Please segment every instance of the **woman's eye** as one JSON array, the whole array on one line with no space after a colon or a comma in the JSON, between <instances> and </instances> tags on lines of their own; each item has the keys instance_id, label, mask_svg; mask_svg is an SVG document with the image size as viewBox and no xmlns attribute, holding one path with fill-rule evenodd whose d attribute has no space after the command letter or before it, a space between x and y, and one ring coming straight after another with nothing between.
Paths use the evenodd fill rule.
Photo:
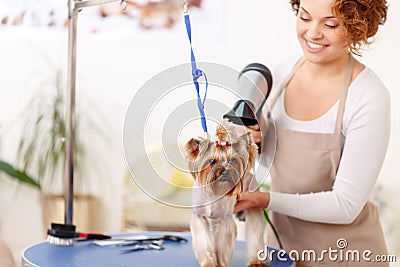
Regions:
<instances>
[{"instance_id":1,"label":"woman's eye","mask_svg":"<svg viewBox=\"0 0 400 267\"><path fill-rule=\"evenodd\" d=\"M302 16L300 16L300 19L307 22L311 20L310 19Z\"/></svg>"},{"instance_id":2,"label":"woman's eye","mask_svg":"<svg viewBox=\"0 0 400 267\"><path fill-rule=\"evenodd\" d=\"M216 160L215 159L211 159L209 162L209 165L212 166L216 164Z\"/></svg>"},{"instance_id":3,"label":"woman's eye","mask_svg":"<svg viewBox=\"0 0 400 267\"><path fill-rule=\"evenodd\" d=\"M238 161L234 158L233 157L230 161L231 164L236 164L237 162Z\"/></svg>"},{"instance_id":4,"label":"woman's eye","mask_svg":"<svg viewBox=\"0 0 400 267\"><path fill-rule=\"evenodd\" d=\"M338 25L335 25L325 24L325 26L331 29L335 29Z\"/></svg>"}]
</instances>

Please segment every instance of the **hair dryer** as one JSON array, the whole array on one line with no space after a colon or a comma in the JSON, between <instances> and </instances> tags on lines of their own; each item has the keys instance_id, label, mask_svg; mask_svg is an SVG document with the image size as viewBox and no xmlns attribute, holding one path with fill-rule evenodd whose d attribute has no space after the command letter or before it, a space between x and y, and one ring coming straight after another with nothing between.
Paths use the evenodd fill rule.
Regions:
<instances>
[{"instance_id":1,"label":"hair dryer","mask_svg":"<svg viewBox=\"0 0 400 267\"><path fill-rule=\"evenodd\" d=\"M250 126L258 124L258 120L261 114L262 109L271 90L272 86L272 75L269 69L264 65L257 63L253 63L246 66L239 74L236 91L238 97L233 105L233 108L226 114L223 117L234 123L246 126Z\"/></svg>"}]
</instances>

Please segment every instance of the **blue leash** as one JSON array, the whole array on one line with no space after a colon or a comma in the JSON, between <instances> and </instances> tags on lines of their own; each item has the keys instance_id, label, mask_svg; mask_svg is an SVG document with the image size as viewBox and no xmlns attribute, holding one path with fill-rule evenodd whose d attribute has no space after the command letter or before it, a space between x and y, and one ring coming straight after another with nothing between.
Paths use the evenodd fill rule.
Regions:
<instances>
[{"instance_id":1,"label":"blue leash","mask_svg":"<svg viewBox=\"0 0 400 267\"><path fill-rule=\"evenodd\" d=\"M200 69L197 68L195 57L192 45L191 32L191 28L189 14L187 8L187 4L185 0L184 13L186 28L190 44L191 54L191 62L192 70L193 82L195 86L197 94L197 103L198 109L200 114L202 127L204 132L207 133L207 127L204 106L206 99L207 92L208 88L208 82L206 74ZM206 86L204 94L203 99L201 98L200 91L200 86L198 82L198 79L203 75L206 83Z\"/></svg>"}]
</instances>

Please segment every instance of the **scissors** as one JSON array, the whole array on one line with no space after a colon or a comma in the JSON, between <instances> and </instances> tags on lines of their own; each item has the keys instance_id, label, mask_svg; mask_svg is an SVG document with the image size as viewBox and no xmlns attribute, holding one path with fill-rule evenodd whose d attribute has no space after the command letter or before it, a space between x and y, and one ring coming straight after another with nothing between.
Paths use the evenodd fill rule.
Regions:
<instances>
[{"instance_id":1,"label":"scissors","mask_svg":"<svg viewBox=\"0 0 400 267\"><path fill-rule=\"evenodd\" d=\"M162 245L154 242L155 243L145 244L137 244L130 248L121 250L120 252L122 253L126 253L138 251L143 250L162 250L165 248Z\"/></svg>"}]
</instances>

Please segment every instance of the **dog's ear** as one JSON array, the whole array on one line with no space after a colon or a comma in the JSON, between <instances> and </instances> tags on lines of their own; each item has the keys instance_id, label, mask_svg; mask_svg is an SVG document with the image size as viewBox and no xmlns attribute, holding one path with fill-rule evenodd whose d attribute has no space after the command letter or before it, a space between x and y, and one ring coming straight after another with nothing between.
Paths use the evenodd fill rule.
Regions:
<instances>
[{"instance_id":1,"label":"dog's ear","mask_svg":"<svg viewBox=\"0 0 400 267\"><path fill-rule=\"evenodd\" d=\"M192 138L187 142L185 146L186 158L191 161L195 160L199 154L200 149L200 140L199 140Z\"/></svg>"},{"instance_id":2,"label":"dog's ear","mask_svg":"<svg viewBox=\"0 0 400 267\"><path fill-rule=\"evenodd\" d=\"M250 132L246 133L241 136L239 141L241 146L246 149L249 157L248 159L248 163L245 170L245 177L248 177L248 175L251 169L254 164L256 157L258 153L258 147L254 142L252 138L252 136ZM245 144L243 147L243 143Z\"/></svg>"},{"instance_id":3,"label":"dog's ear","mask_svg":"<svg viewBox=\"0 0 400 267\"><path fill-rule=\"evenodd\" d=\"M245 136L242 137L246 140L247 145L252 144L250 143L254 143L251 133L252 132L246 132Z\"/></svg>"},{"instance_id":4,"label":"dog's ear","mask_svg":"<svg viewBox=\"0 0 400 267\"><path fill-rule=\"evenodd\" d=\"M247 135L247 137L246 139L248 143L247 142L249 149L249 158L251 162L252 164L253 162L253 161L256 157L258 153L258 148L257 144L254 143L252 136L250 132L249 132L245 134Z\"/></svg>"},{"instance_id":5,"label":"dog's ear","mask_svg":"<svg viewBox=\"0 0 400 267\"><path fill-rule=\"evenodd\" d=\"M239 138L237 142L239 145L240 146L244 146L242 147L246 146L247 147L252 145L250 144L254 144L254 142L252 136L250 132L245 132L247 133L242 134Z\"/></svg>"},{"instance_id":6,"label":"dog's ear","mask_svg":"<svg viewBox=\"0 0 400 267\"><path fill-rule=\"evenodd\" d=\"M186 155L186 159L190 161L194 161L199 155L205 153L208 149L210 146L211 142L209 139L205 139L200 137L199 139L195 139L193 138L186 143L185 148Z\"/></svg>"}]
</instances>

